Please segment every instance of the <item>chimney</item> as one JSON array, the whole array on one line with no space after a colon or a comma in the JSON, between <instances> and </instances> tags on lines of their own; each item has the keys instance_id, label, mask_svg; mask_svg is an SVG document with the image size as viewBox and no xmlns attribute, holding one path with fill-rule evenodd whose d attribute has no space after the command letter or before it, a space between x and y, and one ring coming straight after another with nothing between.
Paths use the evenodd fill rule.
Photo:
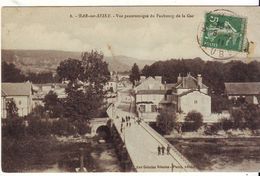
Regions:
<instances>
[{"instance_id":1,"label":"chimney","mask_svg":"<svg viewBox=\"0 0 260 176\"><path fill-rule=\"evenodd\" d=\"M182 77L182 80L183 88L186 88L186 77Z\"/></svg>"},{"instance_id":2,"label":"chimney","mask_svg":"<svg viewBox=\"0 0 260 176\"><path fill-rule=\"evenodd\" d=\"M199 89L202 88L202 78L201 74L198 74L197 77L197 81Z\"/></svg>"},{"instance_id":3,"label":"chimney","mask_svg":"<svg viewBox=\"0 0 260 176\"><path fill-rule=\"evenodd\" d=\"M181 78L180 72L177 79L177 83L181 82L182 80L182 76Z\"/></svg>"},{"instance_id":4,"label":"chimney","mask_svg":"<svg viewBox=\"0 0 260 176\"><path fill-rule=\"evenodd\" d=\"M162 76L155 76L155 80L160 81L158 82L162 83Z\"/></svg>"}]
</instances>

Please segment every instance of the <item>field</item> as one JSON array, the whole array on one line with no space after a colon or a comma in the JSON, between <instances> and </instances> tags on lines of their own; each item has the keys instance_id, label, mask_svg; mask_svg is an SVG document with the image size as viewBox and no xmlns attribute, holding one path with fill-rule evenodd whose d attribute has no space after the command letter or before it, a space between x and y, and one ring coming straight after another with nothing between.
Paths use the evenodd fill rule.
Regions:
<instances>
[{"instance_id":1,"label":"field","mask_svg":"<svg viewBox=\"0 0 260 176\"><path fill-rule=\"evenodd\" d=\"M260 165L260 138L234 138L212 139L204 139L200 138L186 139L178 139L168 138L169 141L183 154L201 171L259 171Z\"/></svg>"}]
</instances>

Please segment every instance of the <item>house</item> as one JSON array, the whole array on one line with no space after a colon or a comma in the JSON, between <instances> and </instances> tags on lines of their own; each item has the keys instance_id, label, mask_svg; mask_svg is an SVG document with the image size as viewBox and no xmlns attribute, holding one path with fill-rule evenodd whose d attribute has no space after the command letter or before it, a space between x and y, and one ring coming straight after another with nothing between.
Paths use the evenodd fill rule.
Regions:
<instances>
[{"instance_id":1,"label":"house","mask_svg":"<svg viewBox=\"0 0 260 176\"><path fill-rule=\"evenodd\" d=\"M172 102L168 96L167 97L167 92L168 90L165 84L162 84L162 77L160 76L155 76L155 78L151 77L146 78L143 76L141 76L140 84L136 87L134 89L136 97L135 96L136 109L139 117L143 119L144 121L148 122L152 122L156 121L156 118L158 114L158 110L164 106L164 104L172 104Z\"/></svg>"},{"instance_id":2,"label":"house","mask_svg":"<svg viewBox=\"0 0 260 176\"><path fill-rule=\"evenodd\" d=\"M237 100L238 98L242 98L243 99L247 102L253 104L260 104L260 82L242 82L244 83L238 82L231 82L229 83L225 83L225 92L228 97L228 99L232 99Z\"/></svg>"},{"instance_id":3,"label":"house","mask_svg":"<svg viewBox=\"0 0 260 176\"><path fill-rule=\"evenodd\" d=\"M146 77L141 77L140 84L134 88L136 97L136 109L139 117L143 119L148 122L155 122L158 115L158 110L167 107L173 108L173 110L185 117L189 112L194 111L200 112L203 116L207 117L211 115L211 98L208 94L208 88L202 81L202 76L198 75L196 79L190 74L188 72L187 76L183 76L179 75L177 79L177 83L171 84L162 83L162 77L158 76L145 78Z\"/></svg>"},{"instance_id":4,"label":"house","mask_svg":"<svg viewBox=\"0 0 260 176\"><path fill-rule=\"evenodd\" d=\"M11 100L15 100L14 101L18 109L18 115L22 117L27 115L31 112L33 107L32 96L33 92L32 89L32 85L30 82L27 82L23 83L3 83L1 84L2 88L2 93L1 97L2 105L2 118L6 118L6 103Z\"/></svg>"},{"instance_id":5,"label":"house","mask_svg":"<svg viewBox=\"0 0 260 176\"><path fill-rule=\"evenodd\" d=\"M177 112L179 112L185 114L193 110L199 112L204 116L209 116L211 113L211 98L208 94L208 88L202 81L202 76L199 74L195 79L189 72L186 77L182 77L179 75L177 79L177 83L175 87L173 88L174 98L177 102Z\"/></svg>"},{"instance_id":6,"label":"house","mask_svg":"<svg viewBox=\"0 0 260 176\"><path fill-rule=\"evenodd\" d=\"M67 97L67 95L65 91L65 89L67 85L63 83L46 83L42 84L34 84L32 85L34 94L33 94L32 98L33 102L33 108L39 105L43 106L44 105L43 100L46 95L51 91L55 92L57 95L59 99L63 99Z\"/></svg>"}]
</instances>

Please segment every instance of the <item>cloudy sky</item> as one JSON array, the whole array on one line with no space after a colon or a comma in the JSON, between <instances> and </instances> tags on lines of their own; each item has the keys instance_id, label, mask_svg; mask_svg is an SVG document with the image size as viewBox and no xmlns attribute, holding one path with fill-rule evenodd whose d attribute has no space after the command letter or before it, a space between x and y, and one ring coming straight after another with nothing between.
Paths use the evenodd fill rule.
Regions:
<instances>
[{"instance_id":1,"label":"cloudy sky","mask_svg":"<svg viewBox=\"0 0 260 176\"><path fill-rule=\"evenodd\" d=\"M87 51L93 49L101 50L106 56L111 56L111 51L107 48L110 44L115 55L124 55L142 59L158 59L162 60L172 58L189 58L200 57L209 61L210 58L202 52L196 40L199 25L203 22L205 13L209 11L217 9L217 7L205 7L201 8L187 7L133 7L127 8L104 7L100 8L90 7L86 8L80 7L67 8L61 7L52 8L47 7L43 8L2 8L2 49L44 49L72 51ZM229 7L228 9L240 15L248 18L247 31L247 38L257 44L253 55L260 58L260 8L251 7L241 8ZM106 13L116 17L106 18L81 18L75 17L81 14L95 15L93 14ZM156 18L117 18L115 14L122 15L148 15L153 14ZM161 16L164 15L171 15L175 18L158 18L157 14ZM176 14L185 14L186 18L176 18ZM187 14L194 17L187 18Z\"/></svg>"}]
</instances>

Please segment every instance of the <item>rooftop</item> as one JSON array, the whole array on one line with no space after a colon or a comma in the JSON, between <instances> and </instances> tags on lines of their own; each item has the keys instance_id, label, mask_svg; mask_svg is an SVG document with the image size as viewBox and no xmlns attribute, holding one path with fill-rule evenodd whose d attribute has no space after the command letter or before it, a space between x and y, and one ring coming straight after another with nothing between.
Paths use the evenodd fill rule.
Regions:
<instances>
[{"instance_id":1,"label":"rooftop","mask_svg":"<svg viewBox=\"0 0 260 176\"><path fill-rule=\"evenodd\" d=\"M228 83L225 83L225 89L227 94L230 95L260 95L260 82L242 82L244 83L236 82L232 82Z\"/></svg>"},{"instance_id":2,"label":"rooftop","mask_svg":"<svg viewBox=\"0 0 260 176\"><path fill-rule=\"evenodd\" d=\"M23 82L25 83L1 83L2 87L2 92L4 92L6 96L27 96L31 95L32 89L32 84L28 82Z\"/></svg>"}]
</instances>

